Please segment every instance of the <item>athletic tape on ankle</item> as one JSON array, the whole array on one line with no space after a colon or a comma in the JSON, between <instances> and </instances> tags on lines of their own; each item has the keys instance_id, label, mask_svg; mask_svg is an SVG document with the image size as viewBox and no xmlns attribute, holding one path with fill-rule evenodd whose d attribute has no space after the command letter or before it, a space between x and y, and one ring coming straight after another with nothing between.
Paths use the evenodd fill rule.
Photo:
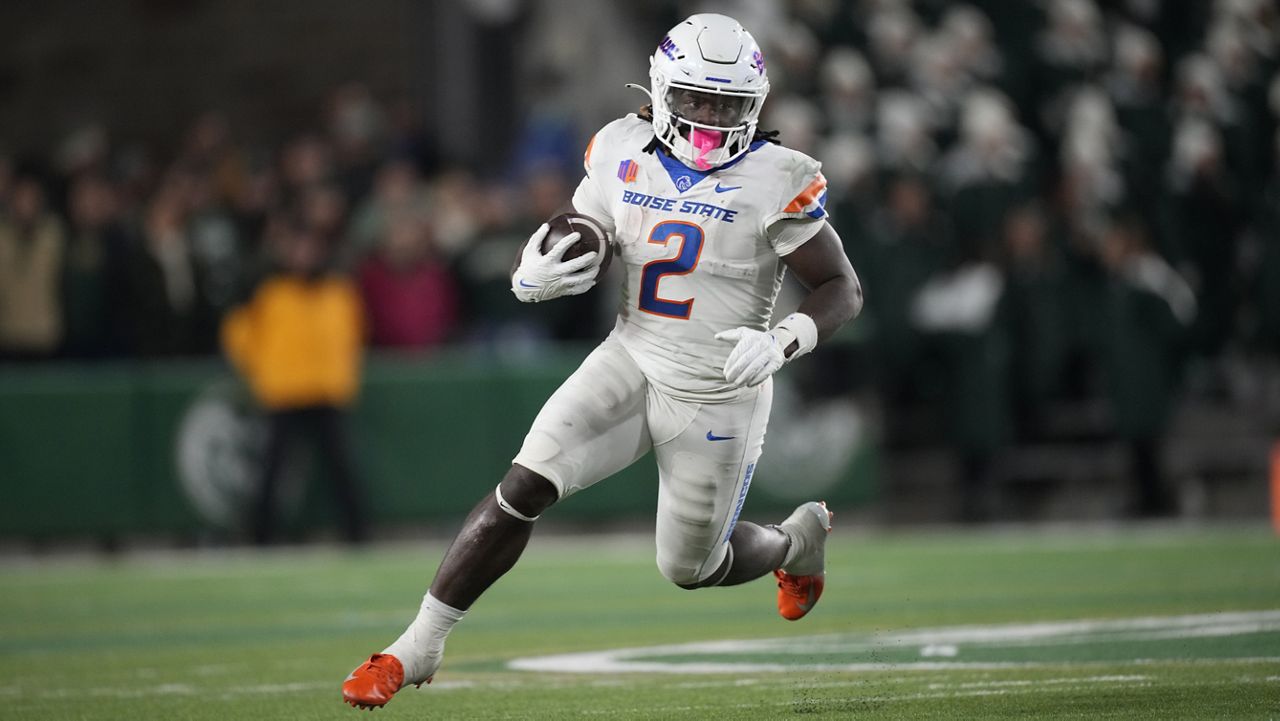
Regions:
<instances>
[{"instance_id":1,"label":"athletic tape on ankle","mask_svg":"<svg viewBox=\"0 0 1280 721\"><path fill-rule=\"evenodd\" d=\"M775 326L775 331L782 330L789 332L798 343L798 349L787 358L789 360L797 358L812 350L817 345L818 333L814 320L808 315L797 312L789 315Z\"/></svg>"},{"instance_id":2,"label":"athletic tape on ankle","mask_svg":"<svg viewBox=\"0 0 1280 721\"><path fill-rule=\"evenodd\" d=\"M500 509L509 515L525 522L535 522L541 515L530 517L521 513L515 509L506 501L501 492L500 484L495 489L495 497Z\"/></svg>"}]
</instances>

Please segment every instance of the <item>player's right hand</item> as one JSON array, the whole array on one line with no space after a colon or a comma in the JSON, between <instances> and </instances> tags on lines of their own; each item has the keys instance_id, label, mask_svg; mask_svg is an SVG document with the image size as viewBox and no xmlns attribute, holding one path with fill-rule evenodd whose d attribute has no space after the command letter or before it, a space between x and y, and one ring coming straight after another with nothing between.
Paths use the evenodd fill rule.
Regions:
<instances>
[{"instance_id":1,"label":"player's right hand","mask_svg":"<svg viewBox=\"0 0 1280 721\"><path fill-rule=\"evenodd\" d=\"M561 260L566 250L580 239L580 234L576 232L566 235L543 255L541 251L542 243L549 230L549 225L545 223L535 231L526 244L522 253L520 264L512 276L512 292L522 302L537 302L562 296L581 294L593 287L596 281L596 270L594 265L598 252L592 251L568 261Z\"/></svg>"}]
</instances>

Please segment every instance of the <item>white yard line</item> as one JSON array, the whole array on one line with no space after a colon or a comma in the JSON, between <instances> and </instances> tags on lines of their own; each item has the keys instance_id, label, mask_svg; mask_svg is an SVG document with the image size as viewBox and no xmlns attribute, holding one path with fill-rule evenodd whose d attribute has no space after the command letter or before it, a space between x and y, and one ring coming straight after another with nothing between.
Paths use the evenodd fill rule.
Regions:
<instances>
[{"instance_id":1,"label":"white yard line","mask_svg":"<svg viewBox=\"0 0 1280 721\"><path fill-rule=\"evenodd\" d=\"M1059 661L935 661L820 663L784 663L761 661L697 661L697 656L735 654L793 657L818 654L919 648L922 653L933 648L933 655L953 656L961 645L988 647L995 646L1066 645L1235 636L1280 630L1280 610L1259 611L1001 625L948 627L873 634L822 636L781 639L727 640L624 649L615 649L516 659L507 664L511 669L547 672L588 673L767 673L799 670L863 672L893 670L988 670L1061 665ZM688 657L690 661L677 663L654 659L665 656ZM949 649L946 654L937 654L939 648Z\"/></svg>"}]
</instances>

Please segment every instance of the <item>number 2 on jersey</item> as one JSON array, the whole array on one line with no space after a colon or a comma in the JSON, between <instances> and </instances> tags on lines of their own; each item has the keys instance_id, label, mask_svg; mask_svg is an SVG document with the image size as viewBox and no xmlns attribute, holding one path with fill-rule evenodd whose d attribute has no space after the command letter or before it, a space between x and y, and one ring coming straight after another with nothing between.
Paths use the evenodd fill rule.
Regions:
<instances>
[{"instance_id":1,"label":"number 2 on jersey","mask_svg":"<svg viewBox=\"0 0 1280 721\"><path fill-rule=\"evenodd\" d=\"M653 314L687 320L690 316L694 298L671 300L657 296L659 282L664 276L688 274L697 266L704 240L704 232L698 225L681 221L664 221L656 225L651 232L647 242L666 246L673 240L678 240L678 252L675 258L651 261L642 268L638 308Z\"/></svg>"}]
</instances>

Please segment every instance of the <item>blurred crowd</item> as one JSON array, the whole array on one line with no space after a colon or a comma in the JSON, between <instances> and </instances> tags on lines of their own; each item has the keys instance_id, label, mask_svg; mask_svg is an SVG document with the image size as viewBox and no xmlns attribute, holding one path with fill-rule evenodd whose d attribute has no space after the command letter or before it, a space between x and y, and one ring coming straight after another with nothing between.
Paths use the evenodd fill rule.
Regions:
<instances>
[{"instance_id":1,"label":"blurred crowd","mask_svg":"<svg viewBox=\"0 0 1280 721\"><path fill-rule=\"evenodd\" d=\"M1240 384L1229 359L1257 359L1274 370L1280 347L1280 7L1268 0L1215 0L1208 2L1053 0L1038 2L814 2L791 3L791 17L776 30L769 74L781 91L771 96L769 121L789 143L822 159L831 186L830 210L867 291L862 327L870 331L871 375L890 415L920 400L940 410L943 432L961 453L966 503L980 504L995 454L1010 444L1061 433L1063 404L1101 398L1102 421L1091 430L1124 440L1130 450L1131 511L1159 515L1175 507L1161 476L1161 443L1180 393L1188 388L1218 399L1257 391Z\"/></svg>"},{"instance_id":2,"label":"blurred crowd","mask_svg":"<svg viewBox=\"0 0 1280 721\"><path fill-rule=\"evenodd\" d=\"M413 111L380 101L361 83L335 88L312 127L272 147L253 147L238 140L229 118L214 111L195 119L170 155L142 145L116 146L109 128L90 124L69 135L48 157L0 157L0 359L12 361L193 356L218 352L220 321L271 274L288 269L290 250L302 236L318 245L317 272L345 273L358 282L369 346L422 351L453 340L522 344L597 336L591 309L565 307L527 312L509 294L507 276L516 245L571 194L574 181L563 168L532 160L517 174L484 180L461 163L444 163Z\"/></svg>"},{"instance_id":3,"label":"blurred crowd","mask_svg":"<svg viewBox=\"0 0 1280 721\"><path fill-rule=\"evenodd\" d=\"M771 6L759 30L773 87L761 126L779 130L784 143L822 159L830 185L829 210L867 289L862 326L875 381L889 398L940 397L969 410L954 419L956 435L983 449L1035 425L1035 410L1053 395L1109 393L1120 425L1149 436L1167 414L1168 396L1189 361L1210 368L1227 353L1276 356L1280 339L1280 12L1271 0L1042 0L1038 2L911 0L798 0ZM213 111L194 120L174 150L116 143L114 129L89 123L37 158L0 154L0 358L13 361L194 355L217 352L219 322L277 267L299 231L319 241L325 266L351 275L364 305L366 339L371 347L423 350L445 343L474 343L496 348L599 337L609 322L612 297L602 293L524 308L509 295L507 276L517 244L569 197L580 172L577 160L591 132L536 98L528 99L514 158L497 174L449 160L425 130L424 111L350 83L336 88L317 111L314 126L265 148L242 142L233 119ZM550 82L573 88L572 74Z\"/></svg>"},{"instance_id":4,"label":"blurred crowd","mask_svg":"<svg viewBox=\"0 0 1280 721\"><path fill-rule=\"evenodd\" d=\"M1275 285L1280 211L1280 9L1265 0L1198 2L1047 0L1042 3L855 2L852 23L832 22L847 9L839 3L800 3L774 61L789 96L774 96L772 120L792 142L824 159L842 227L872 295L879 288L885 301L868 305L890 335L912 328L982 325L981 309L1013 299L1017 314L1064 313L1055 329L1088 334L1102 296L1098 283L1109 274L1129 279L1165 298L1177 322L1189 325L1188 349L1212 357L1235 345L1273 352L1280 347L1280 304ZM973 263L987 264L994 272L981 277L936 272ZM1044 332L1039 318L1025 317L1021 333ZM940 292L919 294L929 279ZM974 303L928 302L969 297Z\"/></svg>"}]
</instances>

